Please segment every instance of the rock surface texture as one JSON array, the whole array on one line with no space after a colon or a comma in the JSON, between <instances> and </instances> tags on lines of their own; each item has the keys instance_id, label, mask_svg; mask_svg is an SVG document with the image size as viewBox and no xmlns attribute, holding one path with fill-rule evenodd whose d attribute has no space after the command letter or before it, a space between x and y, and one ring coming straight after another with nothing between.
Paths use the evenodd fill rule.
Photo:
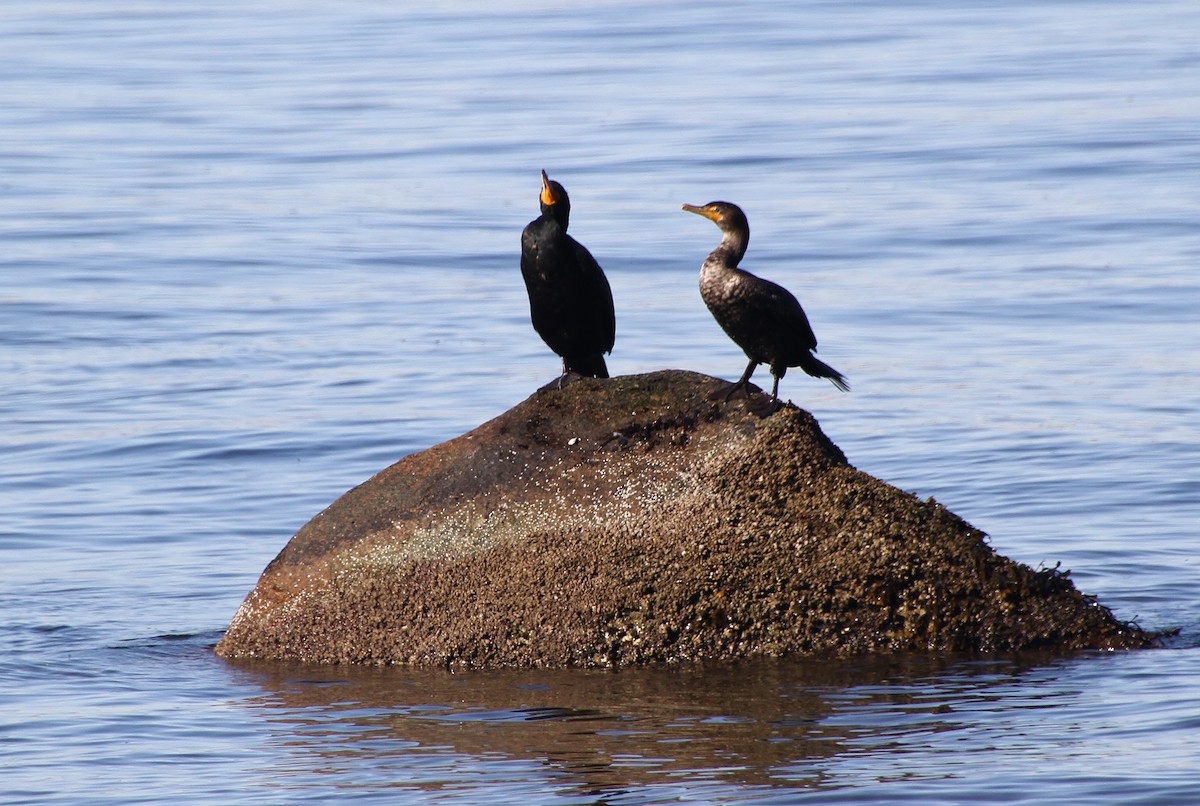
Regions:
<instances>
[{"instance_id":1,"label":"rock surface texture","mask_svg":"<svg viewBox=\"0 0 1200 806\"><path fill-rule=\"evenodd\" d=\"M978 531L935 502L919 499L853 468L808 413L790 405L764 419L752 413L747 399L721 400L726 382L681 370L584 381L540 391L515 408L462 436L408 457L348 492L301 529L265 570L216 648L220 655L310 662L468 666L601 666L802 654L928 651L1005 652L1028 649L1132 648L1149 645L1150 637L1134 625L1121 622L1056 570L1034 570L996 554Z\"/></svg>"}]
</instances>

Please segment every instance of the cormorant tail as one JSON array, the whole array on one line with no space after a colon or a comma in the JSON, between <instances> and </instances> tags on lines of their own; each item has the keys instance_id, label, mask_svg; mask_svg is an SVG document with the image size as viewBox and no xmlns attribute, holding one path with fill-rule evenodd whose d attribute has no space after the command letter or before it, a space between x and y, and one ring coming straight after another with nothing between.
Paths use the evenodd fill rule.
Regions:
<instances>
[{"instance_id":1,"label":"cormorant tail","mask_svg":"<svg viewBox=\"0 0 1200 806\"><path fill-rule=\"evenodd\" d=\"M610 378L603 354L597 353L593 355L573 356L564 360L565 367L568 372L574 372L586 377L603 378Z\"/></svg>"},{"instance_id":2,"label":"cormorant tail","mask_svg":"<svg viewBox=\"0 0 1200 806\"><path fill-rule=\"evenodd\" d=\"M850 387L844 376L839 372L810 354L806 354L798 366L811 376L829 379L840 391L849 391Z\"/></svg>"}]
</instances>

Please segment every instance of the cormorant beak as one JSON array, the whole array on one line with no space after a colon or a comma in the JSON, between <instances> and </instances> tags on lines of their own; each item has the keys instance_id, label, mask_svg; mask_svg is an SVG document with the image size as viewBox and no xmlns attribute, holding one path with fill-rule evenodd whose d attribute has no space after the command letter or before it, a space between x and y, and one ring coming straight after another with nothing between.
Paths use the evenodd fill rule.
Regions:
<instances>
[{"instance_id":1,"label":"cormorant beak","mask_svg":"<svg viewBox=\"0 0 1200 806\"><path fill-rule=\"evenodd\" d=\"M703 216L715 222L719 221L720 213L716 210L706 206L704 207L687 204L682 204L682 210Z\"/></svg>"},{"instance_id":2,"label":"cormorant beak","mask_svg":"<svg viewBox=\"0 0 1200 806\"><path fill-rule=\"evenodd\" d=\"M550 185L550 181L545 171L541 170L541 177L543 188L540 195L541 203L548 206L554 205L557 201L554 196L553 192Z\"/></svg>"}]
</instances>

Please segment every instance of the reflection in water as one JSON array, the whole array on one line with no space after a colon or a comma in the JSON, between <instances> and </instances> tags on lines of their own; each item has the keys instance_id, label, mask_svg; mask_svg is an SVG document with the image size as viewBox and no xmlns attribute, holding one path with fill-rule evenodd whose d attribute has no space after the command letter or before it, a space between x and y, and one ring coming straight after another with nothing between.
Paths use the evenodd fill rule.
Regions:
<instances>
[{"instance_id":1,"label":"reflection in water","mask_svg":"<svg viewBox=\"0 0 1200 806\"><path fill-rule=\"evenodd\" d=\"M606 803L635 788L640 802L653 792L668 800L685 792L712 798L729 787L740 793L843 785L829 777L830 757L873 752L911 738L977 727L994 701L1005 699L1004 709L1029 705L1009 696L1012 684L1033 665L1009 660L902 657L881 659L764 661L738 665L618 671L564 670L442 671L242 664L238 666L263 693L242 703L263 712L275 727L276 741L295 755L295 775L319 775L326 785L345 786L369 769L395 786L436 792L488 785L489 798L501 799L506 784L527 794L531 776L569 798L603 798ZM1036 708L1063 696L1041 687ZM957 714L960 710L972 714L966 724Z\"/></svg>"}]
</instances>

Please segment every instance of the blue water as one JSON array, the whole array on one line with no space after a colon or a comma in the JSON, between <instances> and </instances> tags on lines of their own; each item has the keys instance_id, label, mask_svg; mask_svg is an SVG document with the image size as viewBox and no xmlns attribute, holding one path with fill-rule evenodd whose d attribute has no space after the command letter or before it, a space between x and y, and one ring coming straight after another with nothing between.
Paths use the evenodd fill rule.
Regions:
<instances>
[{"instance_id":1,"label":"blue water","mask_svg":"<svg viewBox=\"0 0 1200 806\"><path fill-rule=\"evenodd\" d=\"M1200 802L1200 562L1200 318L1200 7L1193 2L841 3L455 3L409 11L399 3L9 1L0 15L0 667L0 803L220 803L1183 803ZM517 265L519 231L534 215L542 167L572 191L572 231L605 266L617 301L619 334L609 368L622 375L673 366L734 378L745 362L702 307L694 281L717 230L678 207L724 197L744 206L754 229L745 267L788 285L806 303L826 361L849 375L854 392L789 374L780 391L813 412L857 467L947 506L988 533L997 551L1032 565L1062 563L1082 589L1149 629L1181 629L1164 650L1061 658L891 658L661 670L473 673L229 665L210 651L246 592L293 532L338 495L404 455L457 435L512 406L557 374L558 361L531 331Z\"/></svg>"}]
</instances>

